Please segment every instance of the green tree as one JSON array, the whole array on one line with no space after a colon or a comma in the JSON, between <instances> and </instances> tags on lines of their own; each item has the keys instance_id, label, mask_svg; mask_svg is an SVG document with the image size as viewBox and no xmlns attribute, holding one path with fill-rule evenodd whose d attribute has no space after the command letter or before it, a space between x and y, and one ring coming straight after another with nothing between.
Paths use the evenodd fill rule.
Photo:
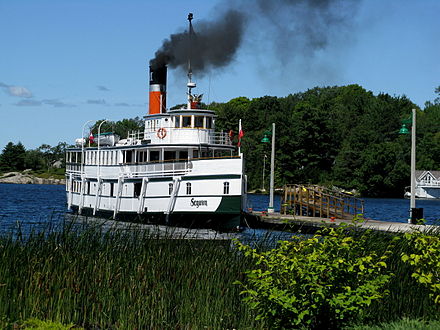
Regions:
<instances>
[{"instance_id":1,"label":"green tree","mask_svg":"<svg viewBox=\"0 0 440 330\"><path fill-rule=\"evenodd\" d=\"M15 145L13 142L9 142L4 148L0 157L0 168L2 172L9 171L20 171L25 169L25 163L24 161L26 152L25 148L21 142L19 142Z\"/></svg>"}]
</instances>

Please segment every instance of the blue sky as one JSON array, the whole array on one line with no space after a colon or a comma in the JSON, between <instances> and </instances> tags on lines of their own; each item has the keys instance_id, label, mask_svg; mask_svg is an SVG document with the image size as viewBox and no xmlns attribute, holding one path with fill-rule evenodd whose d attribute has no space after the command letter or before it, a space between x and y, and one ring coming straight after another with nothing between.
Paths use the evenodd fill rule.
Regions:
<instances>
[{"instance_id":1,"label":"blue sky","mask_svg":"<svg viewBox=\"0 0 440 330\"><path fill-rule=\"evenodd\" d=\"M229 3L224 1L189 0L185 1L171 0L164 2L144 0L0 0L0 149L8 143L21 141L28 149L35 148L44 143L54 145L61 141L72 143L80 136L85 121L102 119L117 120L143 116L147 113L148 93L148 62L166 37L186 27L187 12L194 12L194 28L197 33L198 20L210 20ZM435 99L434 89L440 85L440 0L411 1L405 0L363 0L356 8L345 29L331 32L328 45L305 53L301 43L287 45L271 43L271 17L251 17L242 45L228 66L218 70L212 70L201 77L194 71L194 78L198 84L197 93L205 93L204 102L218 101L223 102L242 95L251 98L267 95L284 96L318 86L346 85L356 83L376 94L382 92L397 96L405 95L422 108L426 101ZM177 70L170 70L168 78L168 106L184 102L186 77ZM242 0L243 7L255 5L256 0ZM283 19L294 21L299 18L294 15Z\"/></svg>"}]
</instances>

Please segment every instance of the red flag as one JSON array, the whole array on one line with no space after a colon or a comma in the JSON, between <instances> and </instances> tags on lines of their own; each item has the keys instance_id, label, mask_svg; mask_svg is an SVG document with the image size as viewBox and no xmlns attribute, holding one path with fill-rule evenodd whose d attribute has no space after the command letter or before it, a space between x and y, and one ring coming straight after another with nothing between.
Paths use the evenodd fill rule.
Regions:
<instances>
[{"instance_id":1,"label":"red flag","mask_svg":"<svg viewBox=\"0 0 440 330\"><path fill-rule=\"evenodd\" d=\"M244 132L241 128L238 135L238 147L242 146L241 145L241 139L244 135Z\"/></svg>"},{"instance_id":2,"label":"red flag","mask_svg":"<svg viewBox=\"0 0 440 330\"><path fill-rule=\"evenodd\" d=\"M89 143L94 143L94 137L92 132L90 132L89 141Z\"/></svg>"}]
</instances>

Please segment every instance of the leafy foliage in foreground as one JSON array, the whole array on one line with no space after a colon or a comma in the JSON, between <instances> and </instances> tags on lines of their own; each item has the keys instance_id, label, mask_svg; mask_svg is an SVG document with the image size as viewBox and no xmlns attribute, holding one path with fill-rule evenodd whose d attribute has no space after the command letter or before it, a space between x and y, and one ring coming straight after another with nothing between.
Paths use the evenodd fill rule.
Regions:
<instances>
[{"instance_id":1,"label":"leafy foliage in foreground","mask_svg":"<svg viewBox=\"0 0 440 330\"><path fill-rule=\"evenodd\" d=\"M412 273L412 277L424 286L428 287L431 292L430 296L433 298L435 303L440 305L440 236L417 232L415 233L409 233L405 234L405 238L410 242L414 249L413 253L402 253L402 260L414 266L414 272Z\"/></svg>"},{"instance_id":2,"label":"leafy foliage in foreground","mask_svg":"<svg viewBox=\"0 0 440 330\"><path fill-rule=\"evenodd\" d=\"M388 292L385 288L392 275L387 269L386 261L393 247L391 243L383 252L368 249L369 232L354 236L348 235L346 227L332 228L323 228L318 234L310 238L293 237L293 241L281 241L277 248L267 251L260 252L246 245L236 242L239 249L248 257L254 260L256 268L248 271L246 282L235 282L243 287L244 301L253 309L257 311L257 319L262 319L276 327L298 327L299 325L336 327L360 318L363 312L373 301L384 297Z\"/></svg>"},{"instance_id":3,"label":"leafy foliage in foreground","mask_svg":"<svg viewBox=\"0 0 440 330\"><path fill-rule=\"evenodd\" d=\"M74 324L63 325L62 323L58 322L49 321L45 321L33 318L32 318L23 322L20 326L21 329L47 330L66 330L73 329L80 330L84 328L75 327Z\"/></svg>"}]
</instances>

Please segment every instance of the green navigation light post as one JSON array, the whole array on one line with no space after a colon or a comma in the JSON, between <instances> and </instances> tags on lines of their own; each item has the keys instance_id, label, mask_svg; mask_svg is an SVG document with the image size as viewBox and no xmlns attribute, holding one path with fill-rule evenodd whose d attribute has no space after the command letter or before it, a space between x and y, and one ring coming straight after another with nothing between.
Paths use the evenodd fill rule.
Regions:
<instances>
[{"instance_id":1,"label":"green navigation light post","mask_svg":"<svg viewBox=\"0 0 440 330\"><path fill-rule=\"evenodd\" d=\"M408 223L417 223L417 220L423 218L423 209L416 209L415 195L416 185L415 170L416 172L416 109L412 109L412 120L408 120L404 121L402 127L399 132L399 134L405 134L403 135L409 134L409 130L407 129L406 124L411 124L411 186L410 195L411 193L410 200L410 219L408 219Z\"/></svg>"},{"instance_id":2,"label":"green navigation light post","mask_svg":"<svg viewBox=\"0 0 440 330\"><path fill-rule=\"evenodd\" d=\"M274 211L274 174L275 152L275 123L272 123L272 131L266 131L262 140L260 141L263 143L269 143L270 141L268 137L268 135L272 135L271 157L271 164L270 183L270 191L269 195L270 195L268 210L267 212L269 213L273 213Z\"/></svg>"}]
</instances>

